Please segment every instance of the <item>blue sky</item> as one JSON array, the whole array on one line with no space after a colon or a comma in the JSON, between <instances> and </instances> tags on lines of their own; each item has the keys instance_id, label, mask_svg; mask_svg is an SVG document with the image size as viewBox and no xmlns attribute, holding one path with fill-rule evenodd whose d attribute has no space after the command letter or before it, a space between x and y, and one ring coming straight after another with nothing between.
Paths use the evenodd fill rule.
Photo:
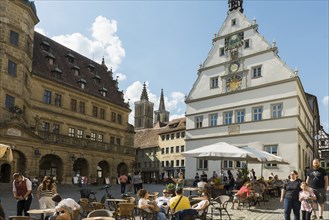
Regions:
<instances>
[{"instance_id":1,"label":"blue sky","mask_svg":"<svg viewBox=\"0 0 329 220\"><path fill-rule=\"evenodd\" d=\"M96 61L100 62L103 56L108 67L112 67L119 81L119 89L124 91L126 100L130 99L130 104L133 108L133 102L139 100L143 82L147 82L150 101L154 102L157 110L160 91L164 89L166 108L171 114L171 118L183 116L185 112L184 96L188 94L196 79L198 66L205 60L210 49L213 34L218 32L227 15L227 0L219 1L88 1L59 1L35 0L38 16L40 20L36 30ZM329 100L328 57L328 17L329 5L328 1L317 1L313 0L293 1L286 0L268 1L245 0L243 4L244 13L249 21L256 19L259 26L258 32L269 42L275 40L279 51L279 56L293 69L298 68L300 77L305 91L317 96L320 111L321 123L328 133L329 119L328 104ZM133 111L130 117L132 123Z\"/></svg>"}]
</instances>

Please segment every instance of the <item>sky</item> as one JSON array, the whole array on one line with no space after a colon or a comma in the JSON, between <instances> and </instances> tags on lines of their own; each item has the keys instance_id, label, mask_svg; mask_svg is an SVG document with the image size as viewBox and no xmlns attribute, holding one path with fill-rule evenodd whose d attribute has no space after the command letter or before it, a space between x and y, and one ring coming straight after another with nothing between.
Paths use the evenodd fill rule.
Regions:
<instances>
[{"instance_id":1,"label":"sky","mask_svg":"<svg viewBox=\"0 0 329 220\"><path fill-rule=\"evenodd\" d=\"M99 63L104 56L107 67L113 69L114 75L119 79L119 89L124 91L126 101L129 101L132 110L134 102L140 100L143 83L147 84L149 100L155 103L154 110L158 110L161 88L164 92L166 110L170 111L170 119L185 116L185 99L197 78L197 71L200 64L204 62L211 48L213 35L218 32L226 17L228 9L227 0L214 1L133 1L109 1L86 0L82 1L56 0L34 0L40 21L35 29L41 33ZM243 5L245 15L250 22L255 18L259 26L258 31L269 43L275 41L279 51L278 55L292 69L298 68L298 73L305 91L316 96L320 111L321 124L327 133L329 129L329 104L328 53L329 49L328 42L328 21L329 1L303 0L244 0ZM134 111L130 115L129 122L133 124Z\"/></svg>"}]
</instances>

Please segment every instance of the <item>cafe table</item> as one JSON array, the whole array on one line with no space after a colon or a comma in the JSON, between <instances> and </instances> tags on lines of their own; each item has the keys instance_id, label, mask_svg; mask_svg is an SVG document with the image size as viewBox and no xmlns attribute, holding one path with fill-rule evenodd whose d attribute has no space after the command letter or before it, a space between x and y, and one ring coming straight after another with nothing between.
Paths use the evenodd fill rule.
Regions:
<instances>
[{"instance_id":1,"label":"cafe table","mask_svg":"<svg viewBox=\"0 0 329 220\"><path fill-rule=\"evenodd\" d=\"M32 214L40 214L41 216L41 220L44 220L44 215L47 214L52 214L56 211L54 207L53 209L32 209L27 211L27 213Z\"/></svg>"},{"instance_id":2,"label":"cafe table","mask_svg":"<svg viewBox=\"0 0 329 220\"><path fill-rule=\"evenodd\" d=\"M200 189L201 191L201 188L195 187L186 187L182 189L184 190L182 191L189 191L189 195L191 195L193 191L197 191L197 193Z\"/></svg>"},{"instance_id":3,"label":"cafe table","mask_svg":"<svg viewBox=\"0 0 329 220\"><path fill-rule=\"evenodd\" d=\"M110 198L105 200L107 201L110 207L111 205L114 209L115 210L117 206L118 203L122 202L124 203L129 201L125 199L123 199Z\"/></svg>"}]
</instances>

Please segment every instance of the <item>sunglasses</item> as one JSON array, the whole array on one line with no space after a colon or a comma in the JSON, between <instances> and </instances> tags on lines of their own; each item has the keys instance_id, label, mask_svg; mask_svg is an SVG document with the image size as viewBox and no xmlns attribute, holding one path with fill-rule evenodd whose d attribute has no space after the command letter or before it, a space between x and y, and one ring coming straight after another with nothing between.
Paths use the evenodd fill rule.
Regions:
<instances>
[{"instance_id":1,"label":"sunglasses","mask_svg":"<svg viewBox=\"0 0 329 220\"><path fill-rule=\"evenodd\" d=\"M50 183L50 181L46 181L46 183Z\"/></svg>"},{"instance_id":2,"label":"sunglasses","mask_svg":"<svg viewBox=\"0 0 329 220\"><path fill-rule=\"evenodd\" d=\"M168 192L162 192L166 194L166 193L170 193Z\"/></svg>"},{"instance_id":3,"label":"sunglasses","mask_svg":"<svg viewBox=\"0 0 329 220\"><path fill-rule=\"evenodd\" d=\"M67 212L64 210L62 210L55 213L58 215L65 213Z\"/></svg>"}]
</instances>

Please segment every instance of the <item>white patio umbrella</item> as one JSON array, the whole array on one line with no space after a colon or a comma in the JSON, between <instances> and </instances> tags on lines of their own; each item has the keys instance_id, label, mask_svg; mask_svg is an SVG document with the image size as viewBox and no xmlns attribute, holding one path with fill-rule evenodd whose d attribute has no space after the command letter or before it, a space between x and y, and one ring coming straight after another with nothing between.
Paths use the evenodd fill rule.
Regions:
<instances>
[{"instance_id":1,"label":"white patio umbrella","mask_svg":"<svg viewBox=\"0 0 329 220\"><path fill-rule=\"evenodd\" d=\"M0 159L4 156L7 151L7 160L8 162L12 162L13 160L12 150L11 150L10 146L4 144L0 144Z\"/></svg>"},{"instance_id":2,"label":"white patio umbrella","mask_svg":"<svg viewBox=\"0 0 329 220\"><path fill-rule=\"evenodd\" d=\"M289 164L289 163L283 160L283 158L269 153L265 151L259 150L253 147L245 146L240 148L242 149L251 153L252 153L258 157L260 161L250 161L250 163L260 163L262 164L261 169L261 176L263 176L263 169L264 163L279 164Z\"/></svg>"},{"instance_id":3,"label":"white patio umbrella","mask_svg":"<svg viewBox=\"0 0 329 220\"><path fill-rule=\"evenodd\" d=\"M238 147L229 144L224 142L220 142L213 144L204 146L191 150L182 153L183 156L196 158L206 160L223 160L221 159L230 160L246 161L250 162L254 161L254 162L258 161L259 163L261 160L255 154Z\"/></svg>"}]
</instances>

